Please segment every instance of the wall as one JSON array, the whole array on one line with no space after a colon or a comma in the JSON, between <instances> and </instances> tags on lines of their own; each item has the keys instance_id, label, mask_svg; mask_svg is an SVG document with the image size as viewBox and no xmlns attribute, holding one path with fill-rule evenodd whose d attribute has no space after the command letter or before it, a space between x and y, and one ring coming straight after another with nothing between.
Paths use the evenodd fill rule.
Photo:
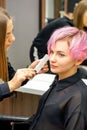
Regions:
<instances>
[{"instance_id":1,"label":"wall","mask_svg":"<svg viewBox=\"0 0 87 130\"><path fill-rule=\"evenodd\" d=\"M10 60L12 65L15 69L23 67L26 67L29 63L30 65L29 50L32 43L32 41L38 32L39 30L39 1L37 0L6 0L6 7L11 15L14 19L14 32L16 39L15 41L10 48L8 54Z\"/></svg>"}]
</instances>

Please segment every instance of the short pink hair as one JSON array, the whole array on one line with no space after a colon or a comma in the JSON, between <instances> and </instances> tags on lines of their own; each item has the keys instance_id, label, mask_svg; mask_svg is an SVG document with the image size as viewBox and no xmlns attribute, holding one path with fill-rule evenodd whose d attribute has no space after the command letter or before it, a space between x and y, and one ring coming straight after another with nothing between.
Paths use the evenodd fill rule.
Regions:
<instances>
[{"instance_id":1,"label":"short pink hair","mask_svg":"<svg viewBox=\"0 0 87 130\"><path fill-rule=\"evenodd\" d=\"M48 42L48 55L50 55L51 46L56 43L57 40L61 40L63 39L64 41L65 37L67 41L68 40L70 39L69 45L70 53L71 54L73 58L78 59L83 59L83 60L87 59L87 33L85 31L81 30L77 29L79 28L67 26L65 27L64 27L60 29L55 30L51 36Z\"/></svg>"}]
</instances>

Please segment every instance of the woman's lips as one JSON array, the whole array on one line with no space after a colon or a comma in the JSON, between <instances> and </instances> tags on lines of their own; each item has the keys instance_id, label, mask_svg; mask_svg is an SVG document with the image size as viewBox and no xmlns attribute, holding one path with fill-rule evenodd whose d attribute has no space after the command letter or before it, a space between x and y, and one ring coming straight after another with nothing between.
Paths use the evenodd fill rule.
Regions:
<instances>
[{"instance_id":1,"label":"woman's lips","mask_svg":"<svg viewBox=\"0 0 87 130\"><path fill-rule=\"evenodd\" d=\"M50 68L55 69L56 67L56 66L51 64L50 67Z\"/></svg>"}]
</instances>

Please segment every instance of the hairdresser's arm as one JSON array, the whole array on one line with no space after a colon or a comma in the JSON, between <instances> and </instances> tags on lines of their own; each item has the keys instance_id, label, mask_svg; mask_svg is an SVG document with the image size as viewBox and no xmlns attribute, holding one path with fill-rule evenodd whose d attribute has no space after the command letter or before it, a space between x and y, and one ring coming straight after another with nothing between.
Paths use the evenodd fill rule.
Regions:
<instances>
[{"instance_id":1,"label":"hairdresser's arm","mask_svg":"<svg viewBox=\"0 0 87 130\"><path fill-rule=\"evenodd\" d=\"M8 83L10 91L11 92L12 92L16 89L20 87L22 84L23 86L23 82L32 78L36 75L36 73L34 69L36 65L41 61L39 60L34 61L31 65L30 64L28 68L20 69L17 70L13 78L12 77L12 81L11 79ZM44 73L48 71L48 65L46 64L39 73Z\"/></svg>"},{"instance_id":2,"label":"hairdresser's arm","mask_svg":"<svg viewBox=\"0 0 87 130\"><path fill-rule=\"evenodd\" d=\"M18 69L13 78L12 77L12 81L11 79L8 83L10 91L11 92L12 92L17 88L18 88L22 85L25 80L33 78L36 74L35 70L34 69L36 65L41 61L39 60L34 61L28 68L21 69ZM46 64L39 73L44 73L48 71L48 65Z\"/></svg>"},{"instance_id":3,"label":"hairdresser's arm","mask_svg":"<svg viewBox=\"0 0 87 130\"><path fill-rule=\"evenodd\" d=\"M21 73L19 71L22 71L22 70L17 70L17 72L14 70L10 63L8 62L9 78L10 78L10 81L9 82L4 82L0 79L0 101L3 100L4 98L9 97L11 95L11 92L13 92L17 88L21 86L21 83L18 84L14 84L17 83L17 81L18 81L19 77L18 75L19 75L19 72L21 76ZM37 60L35 64L33 63L35 65L37 64ZM23 81L22 79L21 81ZM18 76L18 77L17 76ZM18 79L17 78L18 78Z\"/></svg>"},{"instance_id":4,"label":"hairdresser's arm","mask_svg":"<svg viewBox=\"0 0 87 130\"><path fill-rule=\"evenodd\" d=\"M0 84L0 100L2 100L2 99L10 96L11 92L12 92L16 89L20 87L21 85L25 80L33 78L35 75L36 74L34 70L35 66L39 63L40 60L37 60L33 62L28 68L18 69L15 74L14 76L10 81L3 83ZM41 73L47 72L48 71L48 67L46 64L40 72Z\"/></svg>"},{"instance_id":5,"label":"hairdresser's arm","mask_svg":"<svg viewBox=\"0 0 87 130\"><path fill-rule=\"evenodd\" d=\"M31 79L29 78L35 77L33 76L37 73L35 73L34 69L30 68L24 68L22 69L18 69L14 76L10 81L6 82L0 84L0 100L2 100L2 99L10 96L11 92L13 92L13 91L21 86L22 82L26 80L27 79Z\"/></svg>"}]
</instances>

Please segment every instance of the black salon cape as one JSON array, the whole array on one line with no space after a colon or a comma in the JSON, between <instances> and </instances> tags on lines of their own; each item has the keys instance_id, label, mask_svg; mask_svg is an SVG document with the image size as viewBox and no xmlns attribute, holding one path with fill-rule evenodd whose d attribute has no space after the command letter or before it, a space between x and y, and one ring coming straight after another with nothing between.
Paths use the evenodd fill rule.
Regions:
<instances>
[{"instance_id":1,"label":"black salon cape","mask_svg":"<svg viewBox=\"0 0 87 130\"><path fill-rule=\"evenodd\" d=\"M29 119L30 126L29 130L87 130L87 85L86 85L81 77L79 70L78 71L78 72L72 76L68 78L58 81L58 77L56 77L53 83L50 87L48 91L41 97L38 108L37 113Z\"/></svg>"}]
</instances>

